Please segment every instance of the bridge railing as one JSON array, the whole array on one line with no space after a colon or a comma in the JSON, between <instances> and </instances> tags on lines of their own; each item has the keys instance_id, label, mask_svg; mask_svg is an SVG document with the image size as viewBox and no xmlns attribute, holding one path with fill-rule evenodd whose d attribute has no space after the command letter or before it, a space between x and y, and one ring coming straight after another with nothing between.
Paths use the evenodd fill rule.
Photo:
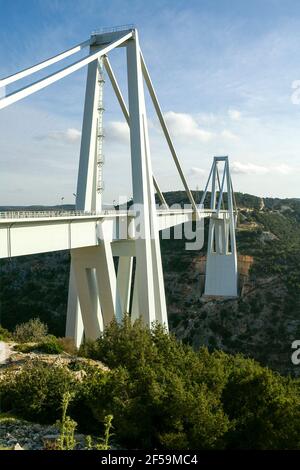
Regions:
<instances>
[{"instance_id":1,"label":"bridge railing","mask_svg":"<svg viewBox=\"0 0 300 470\"><path fill-rule=\"evenodd\" d=\"M84 217L97 217L101 217L105 215L135 215L134 211L127 210L109 209L105 209L100 212L92 211L29 211L0 211L0 219L13 219L36 218L56 218L61 217L61 218Z\"/></svg>"},{"instance_id":2,"label":"bridge railing","mask_svg":"<svg viewBox=\"0 0 300 470\"><path fill-rule=\"evenodd\" d=\"M110 212L107 210L100 213L85 211L4 211L0 212L0 219L11 219L34 218L41 218L45 217L47 218L62 217L85 216L91 216L102 215ZM113 212L115 211L110 211Z\"/></svg>"},{"instance_id":3,"label":"bridge railing","mask_svg":"<svg viewBox=\"0 0 300 470\"><path fill-rule=\"evenodd\" d=\"M122 24L124 25L120 25L112 27L106 27L100 28L96 30L92 31L92 36L94 35L98 35L106 33L119 32L136 29L134 24Z\"/></svg>"},{"instance_id":4,"label":"bridge railing","mask_svg":"<svg viewBox=\"0 0 300 470\"><path fill-rule=\"evenodd\" d=\"M128 210L124 209L106 209L99 212L93 211L82 211L78 210L72 211L57 210L41 211L0 211L0 220L7 219L11 220L14 219L24 219L31 218L29 219L44 218L58 218L89 217L101 217L106 215L123 216L134 216L137 214L137 210L133 210L129 208ZM157 215L166 214L180 214L184 212L187 213L193 212L192 208L187 209L185 208L157 208Z\"/></svg>"}]
</instances>

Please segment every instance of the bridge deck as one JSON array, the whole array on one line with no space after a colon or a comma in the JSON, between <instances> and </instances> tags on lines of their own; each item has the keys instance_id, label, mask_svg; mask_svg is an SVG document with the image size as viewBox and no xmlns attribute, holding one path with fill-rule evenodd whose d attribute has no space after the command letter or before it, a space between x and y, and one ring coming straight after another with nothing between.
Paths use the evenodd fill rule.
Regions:
<instances>
[{"instance_id":1,"label":"bridge deck","mask_svg":"<svg viewBox=\"0 0 300 470\"><path fill-rule=\"evenodd\" d=\"M61 211L4 211L0 212L0 223L15 222L27 222L39 220L39 221L43 220L47 221L55 219L63 220L84 219L95 219L117 217L135 217L137 212L130 210L104 210L100 212L74 211ZM160 209L156 211L158 216L170 215L189 214L194 213L193 209ZM218 211L215 210L207 209L199 209L199 213L205 217L210 216ZM220 210L219 213L222 214L228 212L224 210Z\"/></svg>"},{"instance_id":2,"label":"bridge deck","mask_svg":"<svg viewBox=\"0 0 300 470\"><path fill-rule=\"evenodd\" d=\"M49 212L39 211L0 212L0 258L4 258L53 251L65 250L98 245L100 240L107 240L111 242L126 243L131 243L136 239L134 218L139 215L131 210L106 210L99 213L95 213L76 211L47 211ZM163 230L195 220L195 212L191 209L166 209L157 211L158 229ZM212 210L199 210L200 218L211 217L224 217L226 211L222 211L218 214Z\"/></svg>"}]
</instances>

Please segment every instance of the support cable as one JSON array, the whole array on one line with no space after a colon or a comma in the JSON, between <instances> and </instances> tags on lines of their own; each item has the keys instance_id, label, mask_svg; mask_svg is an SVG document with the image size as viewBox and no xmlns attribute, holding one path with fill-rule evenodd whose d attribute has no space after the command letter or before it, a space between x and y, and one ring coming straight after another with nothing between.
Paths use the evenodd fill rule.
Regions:
<instances>
[{"instance_id":1,"label":"support cable","mask_svg":"<svg viewBox=\"0 0 300 470\"><path fill-rule=\"evenodd\" d=\"M103 56L103 62L108 76L109 76L113 89L115 93L128 126L130 126L130 119L129 112L116 78L111 66L110 62L107 56ZM165 199L156 179L153 174L153 183L161 203L167 210L169 207Z\"/></svg>"},{"instance_id":2,"label":"support cable","mask_svg":"<svg viewBox=\"0 0 300 470\"><path fill-rule=\"evenodd\" d=\"M0 100L0 110L34 93L65 77L89 64L103 55L107 53L111 50L117 47L131 38L133 33L131 32L126 34L119 39L105 46L101 47L98 51L94 52L54 73L49 75L44 78L33 83L10 94Z\"/></svg>"},{"instance_id":3,"label":"support cable","mask_svg":"<svg viewBox=\"0 0 300 470\"><path fill-rule=\"evenodd\" d=\"M0 87L8 85L28 76L41 70L62 60L78 52L91 44L91 39L83 42L67 50L52 57L34 65L20 71L15 74L6 77L0 80Z\"/></svg>"}]
</instances>

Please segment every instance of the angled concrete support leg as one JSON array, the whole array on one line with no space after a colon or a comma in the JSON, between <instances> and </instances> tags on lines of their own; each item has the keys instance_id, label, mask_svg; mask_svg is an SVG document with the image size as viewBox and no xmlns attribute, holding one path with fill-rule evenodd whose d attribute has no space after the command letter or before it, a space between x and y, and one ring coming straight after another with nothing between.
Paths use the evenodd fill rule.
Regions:
<instances>
[{"instance_id":1,"label":"angled concrete support leg","mask_svg":"<svg viewBox=\"0 0 300 470\"><path fill-rule=\"evenodd\" d=\"M111 244L107 241L102 241L95 249L96 275L102 313L104 327L109 325L114 318L116 318L118 322L122 320L122 312L120 300L117 288L116 276L112 253Z\"/></svg>"},{"instance_id":2,"label":"angled concrete support leg","mask_svg":"<svg viewBox=\"0 0 300 470\"><path fill-rule=\"evenodd\" d=\"M68 298L67 320L66 323L66 337L74 338L75 347L79 347L83 340L83 334L84 330L79 300L78 298L74 274L73 264L71 261Z\"/></svg>"},{"instance_id":3,"label":"angled concrete support leg","mask_svg":"<svg viewBox=\"0 0 300 470\"><path fill-rule=\"evenodd\" d=\"M95 279L95 275L92 267L90 266L88 249L82 248L84 249L73 250L72 256L74 275L76 286L84 328L86 338L94 340L99 337L103 328L101 318L101 314L99 302L99 298L97 294Z\"/></svg>"},{"instance_id":4,"label":"angled concrete support leg","mask_svg":"<svg viewBox=\"0 0 300 470\"><path fill-rule=\"evenodd\" d=\"M133 258L131 257L120 256L119 259L118 269L117 276L117 286L120 297L121 306L122 314L129 313L130 307L130 298L131 288L132 274Z\"/></svg>"},{"instance_id":5,"label":"angled concrete support leg","mask_svg":"<svg viewBox=\"0 0 300 470\"><path fill-rule=\"evenodd\" d=\"M155 307L151 242L151 234L150 217L148 193L147 168L145 149L144 123L145 113L143 82L141 67L139 45L138 38L136 33L135 39L128 43L127 50L128 87L129 103L130 125L131 158L132 176L133 199L139 213L139 225L136 221L136 233L139 235L135 242L136 252L136 268L139 274L135 281L138 285L137 291L139 308L140 314L146 324L150 325L155 319Z\"/></svg>"},{"instance_id":6,"label":"angled concrete support leg","mask_svg":"<svg viewBox=\"0 0 300 470\"><path fill-rule=\"evenodd\" d=\"M153 273L155 296L155 309L156 321L165 326L166 330L168 330L168 322L166 302L165 293L163 273L161 256L159 236L157 230L157 236L151 241L152 245L153 255L154 260L153 269Z\"/></svg>"},{"instance_id":7,"label":"angled concrete support leg","mask_svg":"<svg viewBox=\"0 0 300 470\"><path fill-rule=\"evenodd\" d=\"M136 30L134 40L128 42L127 49L128 88L129 102L130 130L132 175L133 199L140 216L136 222L136 239L135 243L136 253L136 269L135 284L134 303L137 295L139 314L147 325L151 325L153 321L162 319L166 317L166 311L163 287L161 283L162 275L159 241L154 239L158 236L157 221L150 155L146 112L140 50L137 31Z\"/></svg>"},{"instance_id":8,"label":"angled concrete support leg","mask_svg":"<svg viewBox=\"0 0 300 470\"><path fill-rule=\"evenodd\" d=\"M150 202L151 220L152 227L151 228L151 245L153 269L153 278L155 301L155 320L164 326L168 331L168 322L165 292L163 272L161 254L159 234L156 212L156 209L154 193L154 186L152 176L152 170L150 154L149 136L145 128L145 119L144 121L145 149L147 169L148 193L148 197Z\"/></svg>"},{"instance_id":9,"label":"angled concrete support leg","mask_svg":"<svg viewBox=\"0 0 300 470\"><path fill-rule=\"evenodd\" d=\"M89 247L72 250L72 264L74 276L74 284L79 300L80 307L86 339L95 339L99 337L104 327L109 325L115 317L119 322L122 317L122 311L117 286L116 276L110 241L101 241L98 246L93 247Z\"/></svg>"},{"instance_id":10,"label":"angled concrete support leg","mask_svg":"<svg viewBox=\"0 0 300 470\"><path fill-rule=\"evenodd\" d=\"M99 76L98 59L88 64L83 121L81 142L79 168L77 184L76 199L76 209L85 211L100 210L101 206L101 195L97 194L96 190L97 182L97 126L98 112L99 86ZM73 260L71 255L71 260L68 301L66 328L66 335L74 338L75 344L79 345L82 340L83 319L81 317L81 309L78 295L79 295L75 282ZM90 52L94 52L95 48L91 45ZM87 337L89 334L85 331Z\"/></svg>"},{"instance_id":11,"label":"angled concrete support leg","mask_svg":"<svg viewBox=\"0 0 300 470\"><path fill-rule=\"evenodd\" d=\"M133 322L140 317L139 305L138 290L138 279L139 275L136 267L134 279L133 294L131 310L131 319Z\"/></svg>"}]
</instances>

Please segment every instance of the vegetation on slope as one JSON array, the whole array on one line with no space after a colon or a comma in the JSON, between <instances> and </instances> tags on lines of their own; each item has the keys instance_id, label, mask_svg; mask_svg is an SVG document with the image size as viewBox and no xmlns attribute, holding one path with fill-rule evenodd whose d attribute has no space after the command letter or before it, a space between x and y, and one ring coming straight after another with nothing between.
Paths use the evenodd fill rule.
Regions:
<instances>
[{"instance_id":1,"label":"vegetation on slope","mask_svg":"<svg viewBox=\"0 0 300 470\"><path fill-rule=\"evenodd\" d=\"M105 430L105 417L113 414L114 438L123 448L190 449L235 449L239 448L256 449L300 449L300 404L299 381L286 378L261 366L253 360L220 352L209 353L205 347L196 352L189 346L177 341L173 335L167 335L158 324L151 332L138 321L132 325L126 317L122 325L113 323L96 342L85 344L80 351L85 356L103 361L110 369L102 370L91 365L71 363L67 366L58 365L50 367L41 361L30 362L17 372L10 368L1 374L0 395L2 411L10 410L20 417L41 422L51 423L60 416L60 405L66 393L71 393L72 397L68 413L78 424L80 429L90 433L98 432L101 425Z\"/></svg>"}]
</instances>

